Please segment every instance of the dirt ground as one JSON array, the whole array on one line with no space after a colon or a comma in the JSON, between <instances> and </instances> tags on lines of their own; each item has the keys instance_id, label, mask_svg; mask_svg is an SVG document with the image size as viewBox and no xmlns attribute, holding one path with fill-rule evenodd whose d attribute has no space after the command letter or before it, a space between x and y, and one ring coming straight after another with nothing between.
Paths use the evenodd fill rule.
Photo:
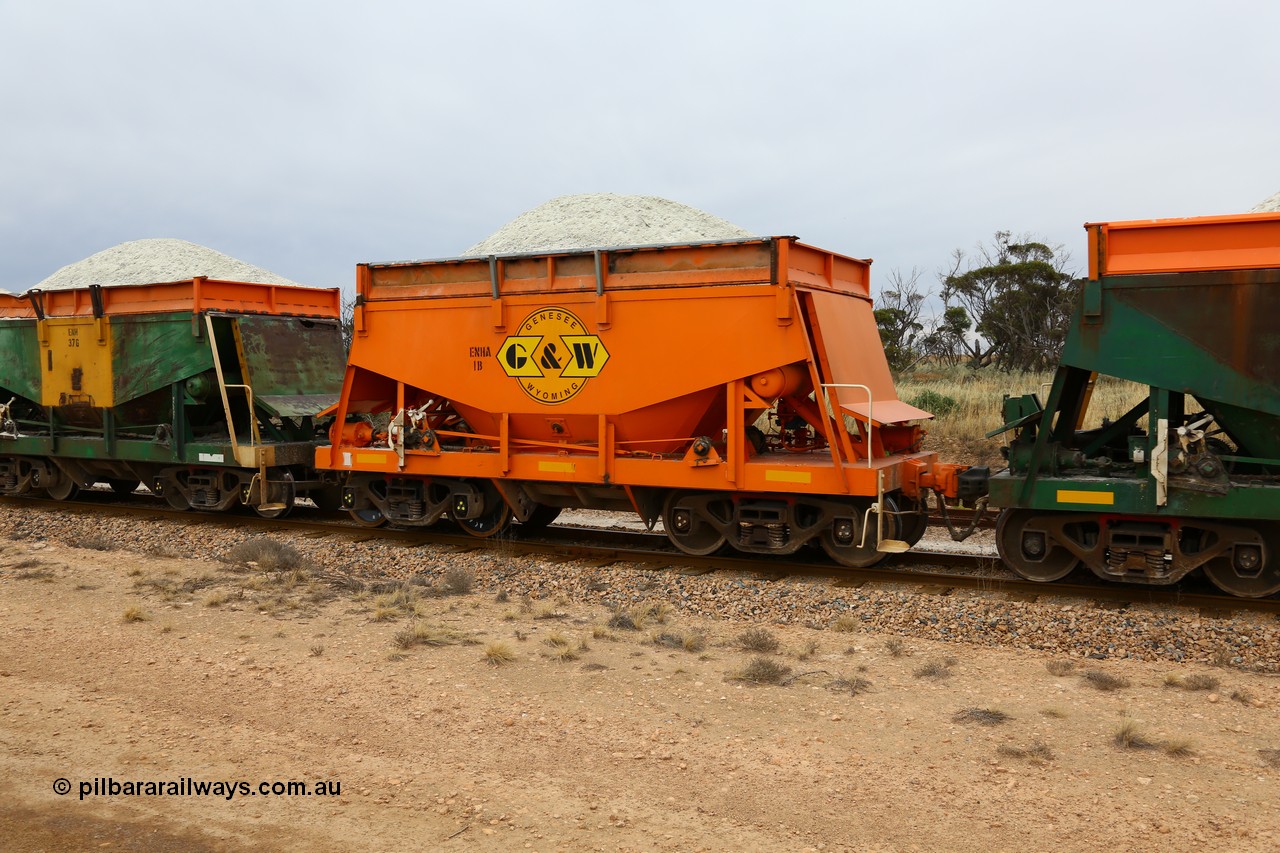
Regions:
<instances>
[{"instance_id":1,"label":"dirt ground","mask_svg":"<svg viewBox=\"0 0 1280 853\"><path fill-rule=\"evenodd\" d=\"M714 850L718 851L1277 850L1280 840L1280 679L1231 669L1089 660L1073 673L1052 674L1047 656L850 632L765 626L782 649L757 655L738 647L747 624L667 616L651 607L641 631L609 626L609 611L551 601L497 601L491 592L434 597L335 591L299 574L236 570L226 564L87 550L27 540L0 543L0 842L4 850ZM94 779L126 783L245 782L251 793L93 796ZM260 781L340 782L339 795L275 796L256 793ZM781 685L735 679L757 657L791 668ZM1105 692L1078 674L1088 667L1129 681ZM1127 719L1131 749L1114 743Z\"/></svg>"}]
</instances>

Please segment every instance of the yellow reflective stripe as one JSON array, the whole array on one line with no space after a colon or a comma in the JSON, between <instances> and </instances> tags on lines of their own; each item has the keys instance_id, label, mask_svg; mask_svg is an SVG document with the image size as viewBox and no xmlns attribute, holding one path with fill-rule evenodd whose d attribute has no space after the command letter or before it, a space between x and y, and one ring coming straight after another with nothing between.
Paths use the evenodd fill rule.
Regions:
<instances>
[{"instance_id":1,"label":"yellow reflective stripe","mask_svg":"<svg viewBox=\"0 0 1280 853\"><path fill-rule=\"evenodd\" d=\"M1111 492L1071 490L1057 490L1057 503L1064 503L1098 505L1115 505L1115 494Z\"/></svg>"},{"instance_id":2,"label":"yellow reflective stripe","mask_svg":"<svg viewBox=\"0 0 1280 853\"><path fill-rule=\"evenodd\" d=\"M575 473L576 469L576 465L572 462L550 461L540 461L538 464L538 470L542 472L569 473Z\"/></svg>"},{"instance_id":3,"label":"yellow reflective stripe","mask_svg":"<svg viewBox=\"0 0 1280 853\"><path fill-rule=\"evenodd\" d=\"M772 469L766 469L765 474L765 480L773 482L796 483L800 483L807 484L812 482L812 473L805 471L799 471Z\"/></svg>"},{"instance_id":4,"label":"yellow reflective stripe","mask_svg":"<svg viewBox=\"0 0 1280 853\"><path fill-rule=\"evenodd\" d=\"M356 453L356 462L363 464L383 464L391 453L365 453Z\"/></svg>"}]
</instances>

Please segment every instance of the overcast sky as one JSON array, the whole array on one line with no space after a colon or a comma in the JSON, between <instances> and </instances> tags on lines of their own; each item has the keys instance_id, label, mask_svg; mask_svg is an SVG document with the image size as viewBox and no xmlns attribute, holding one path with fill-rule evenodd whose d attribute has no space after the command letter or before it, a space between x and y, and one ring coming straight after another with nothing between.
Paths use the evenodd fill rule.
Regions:
<instances>
[{"instance_id":1,"label":"overcast sky","mask_svg":"<svg viewBox=\"0 0 1280 853\"><path fill-rule=\"evenodd\" d=\"M929 284L950 253L1006 229L1065 243L1082 267L1085 221L1243 212L1280 188L1280 3L1266 2L727 2L233 2L0 2L0 288L22 291L64 265L121 242L148 237L186 238L307 284L350 287L355 263L456 255L522 212L558 195L593 192L660 195L697 207L761 234L792 234L823 248L876 260L875 280L920 266Z\"/></svg>"}]
</instances>

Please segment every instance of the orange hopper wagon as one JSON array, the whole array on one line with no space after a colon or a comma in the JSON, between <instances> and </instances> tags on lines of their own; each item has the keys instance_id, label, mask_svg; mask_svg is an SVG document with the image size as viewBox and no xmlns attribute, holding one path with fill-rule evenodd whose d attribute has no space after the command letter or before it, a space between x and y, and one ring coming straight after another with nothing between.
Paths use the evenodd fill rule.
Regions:
<instances>
[{"instance_id":1,"label":"orange hopper wagon","mask_svg":"<svg viewBox=\"0 0 1280 853\"><path fill-rule=\"evenodd\" d=\"M530 529L552 522L563 508L629 510L663 529L684 552L707 555L727 544L743 552L789 554L814 539L840 564L868 565L919 540L925 528L925 492L954 497L964 484L961 466L938 464L936 454L919 450L924 432L913 422L931 415L898 400L875 325L868 283L870 263L779 238L361 265L358 269L354 340L330 444L317 450L317 466L344 474L343 505L365 524L428 525L447 515L474 536L494 536L514 521Z\"/></svg>"}]
</instances>

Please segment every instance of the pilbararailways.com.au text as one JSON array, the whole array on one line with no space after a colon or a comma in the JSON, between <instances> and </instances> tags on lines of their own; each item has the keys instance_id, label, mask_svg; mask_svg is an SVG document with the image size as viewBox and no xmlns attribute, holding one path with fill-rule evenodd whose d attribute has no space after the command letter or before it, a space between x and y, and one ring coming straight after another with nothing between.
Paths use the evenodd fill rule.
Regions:
<instances>
[{"instance_id":1,"label":"pilbararailways.com.au text","mask_svg":"<svg viewBox=\"0 0 1280 853\"><path fill-rule=\"evenodd\" d=\"M117 780L111 777L97 777L90 780L79 780L78 785L79 798L122 796L151 797L220 797L229 801L236 797L265 796L340 796L342 782L335 780L318 781L310 783L302 781L271 781L253 782L233 780L206 781L183 777L173 780ZM71 786L68 780L61 778L54 782L54 792L64 795L70 792Z\"/></svg>"}]
</instances>

